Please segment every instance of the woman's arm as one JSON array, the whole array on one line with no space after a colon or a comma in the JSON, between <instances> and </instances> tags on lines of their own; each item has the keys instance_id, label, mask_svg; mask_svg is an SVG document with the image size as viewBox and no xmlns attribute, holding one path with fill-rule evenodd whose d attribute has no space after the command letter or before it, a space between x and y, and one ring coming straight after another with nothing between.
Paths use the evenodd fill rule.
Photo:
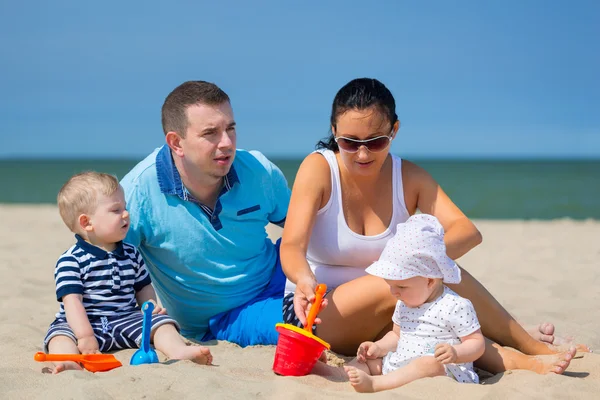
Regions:
<instances>
[{"instance_id":1,"label":"woman's arm","mask_svg":"<svg viewBox=\"0 0 600 400\"><path fill-rule=\"evenodd\" d=\"M330 172L328 163L321 154L311 154L304 160L299 169L294 183L281 243L280 252L283 271L290 281L294 282L297 286L294 301L295 312L302 323L306 323L306 316L310 302L314 301L315 295L316 280L306 260L307 249L317 212L321 205L325 186L330 184ZM317 317L316 323L321 322ZM322 306L326 306L326 300Z\"/></svg>"},{"instance_id":2,"label":"woman's arm","mask_svg":"<svg viewBox=\"0 0 600 400\"><path fill-rule=\"evenodd\" d=\"M403 161L403 179L409 193L404 198L412 199L417 208L423 213L434 215L440 222L444 228L445 234L444 239L448 256L455 260L460 257L482 242L482 235L475 226L445 193L432 176L419 166L407 161Z\"/></svg>"}]
</instances>

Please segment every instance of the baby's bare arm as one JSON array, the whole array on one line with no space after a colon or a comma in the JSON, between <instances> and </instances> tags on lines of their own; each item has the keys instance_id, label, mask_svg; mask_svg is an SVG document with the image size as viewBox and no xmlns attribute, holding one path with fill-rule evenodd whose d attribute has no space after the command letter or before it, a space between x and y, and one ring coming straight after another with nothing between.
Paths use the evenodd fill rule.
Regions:
<instances>
[{"instance_id":1,"label":"baby's bare arm","mask_svg":"<svg viewBox=\"0 0 600 400\"><path fill-rule=\"evenodd\" d=\"M485 340L479 328L478 330L468 335L461 338L462 343L452 346L451 346L446 343L436 346L435 355L436 359L443 364L454 363L459 364L461 363L474 362L483 355L485 347Z\"/></svg>"},{"instance_id":2,"label":"baby's bare arm","mask_svg":"<svg viewBox=\"0 0 600 400\"><path fill-rule=\"evenodd\" d=\"M375 342L368 341L361 343L358 349L357 356L358 361L362 363L366 362L367 359L383 358L388 352L393 351L397 348L400 333L400 329L398 325L394 324L394 329L386 334L383 338Z\"/></svg>"},{"instance_id":3,"label":"baby's bare arm","mask_svg":"<svg viewBox=\"0 0 600 400\"><path fill-rule=\"evenodd\" d=\"M99 346L95 336L84 306L82 302L82 295L78 294L68 294L62 298L68 324L73 331L78 341L78 348L83 353L92 353L99 350Z\"/></svg>"},{"instance_id":4,"label":"baby's bare arm","mask_svg":"<svg viewBox=\"0 0 600 400\"><path fill-rule=\"evenodd\" d=\"M457 352L457 359L456 363L462 363L473 362L482 356L484 352L485 348L485 340L480 329L466 336L461 338L461 344L456 345L454 346Z\"/></svg>"},{"instance_id":5,"label":"baby's bare arm","mask_svg":"<svg viewBox=\"0 0 600 400\"><path fill-rule=\"evenodd\" d=\"M384 355L391 351L393 351L397 348L400 335L400 326L394 323L393 330L389 332L382 338L375 343L381 348L384 353Z\"/></svg>"},{"instance_id":6,"label":"baby's bare arm","mask_svg":"<svg viewBox=\"0 0 600 400\"><path fill-rule=\"evenodd\" d=\"M150 283L149 285L144 286L141 290L136 293L136 297L137 303L141 306L144 302L148 301L152 301L154 303L155 307L152 314L166 314L167 310L163 308L158 305L157 296L153 287Z\"/></svg>"},{"instance_id":7,"label":"baby's bare arm","mask_svg":"<svg viewBox=\"0 0 600 400\"><path fill-rule=\"evenodd\" d=\"M140 306L145 302L151 300L155 302L156 304L157 298L157 297L154 289L151 284L149 284L145 286L135 294L137 302Z\"/></svg>"}]
</instances>

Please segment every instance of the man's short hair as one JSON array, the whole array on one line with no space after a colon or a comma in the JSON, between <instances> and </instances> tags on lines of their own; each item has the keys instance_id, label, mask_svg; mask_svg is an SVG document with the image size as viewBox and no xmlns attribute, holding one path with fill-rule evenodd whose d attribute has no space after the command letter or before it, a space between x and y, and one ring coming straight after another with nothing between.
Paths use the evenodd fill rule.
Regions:
<instances>
[{"instance_id":1,"label":"man's short hair","mask_svg":"<svg viewBox=\"0 0 600 400\"><path fill-rule=\"evenodd\" d=\"M109 196L113 195L120 187L118 180L115 176L103 173L88 171L73 175L62 187L59 191L57 198L59 212L63 221L72 232L76 231L78 219L81 214L93 212L97 206L98 194Z\"/></svg>"},{"instance_id":2,"label":"man's short hair","mask_svg":"<svg viewBox=\"0 0 600 400\"><path fill-rule=\"evenodd\" d=\"M219 105L230 101L228 95L216 85L212 83L204 81L187 81L175 88L166 98L162 107L162 124L165 135L172 131L178 133L180 137L185 137L186 132L188 125L188 120L186 112L189 106L198 104L213 105Z\"/></svg>"}]
</instances>

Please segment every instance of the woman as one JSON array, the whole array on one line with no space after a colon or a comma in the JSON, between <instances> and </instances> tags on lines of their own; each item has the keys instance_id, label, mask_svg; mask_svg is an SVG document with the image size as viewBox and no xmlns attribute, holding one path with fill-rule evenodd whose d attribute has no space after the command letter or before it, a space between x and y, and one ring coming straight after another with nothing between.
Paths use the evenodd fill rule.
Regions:
<instances>
[{"instance_id":1,"label":"woman","mask_svg":"<svg viewBox=\"0 0 600 400\"><path fill-rule=\"evenodd\" d=\"M380 338L391 329L391 318L396 301L384 280L366 274L363 270L379 257L387 240L393 236L397 224L405 221L418 210L436 216L444 227L447 252L452 259L459 258L481 242L481 234L474 225L448 197L433 178L419 166L390 154L388 149L400 126L395 110L395 101L389 90L379 81L365 78L353 80L340 89L333 102L331 117L331 136L318 144L318 151L305 158L296 176L281 245L282 266L288 279L284 301L284 318L288 323L303 324L317 283L325 283L333 290L327 294L319 320L318 335L331 344L334 351L352 356L362 341ZM462 283L451 286L458 294L471 300L475 307L484 333L488 339L486 351L478 363L484 369L495 372L511 369L527 369L542 373L563 373L575 352L574 348L561 353L528 334L476 279L462 269ZM522 353L503 349L499 344L519 349ZM530 357L526 355L550 355L546 357Z\"/></svg>"}]
</instances>

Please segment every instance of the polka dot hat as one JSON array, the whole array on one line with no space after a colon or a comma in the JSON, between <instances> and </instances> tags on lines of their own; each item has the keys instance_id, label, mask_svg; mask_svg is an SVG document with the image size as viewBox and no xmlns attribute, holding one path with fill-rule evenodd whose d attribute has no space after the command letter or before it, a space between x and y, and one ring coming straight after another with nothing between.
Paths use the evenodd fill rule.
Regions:
<instances>
[{"instance_id":1,"label":"polka dot hat","mask_svg":"<svg viewBox=\"0 0 600 400\"><path fill-rule=\"evenodd\" d=\"M444 230L437 218L431 215L419 214L410 217L405 223L398 224L395 236L388 241L379 259L365 270L369 274L391 280L404 280L416 276L431 278L442 278L445 283L455 284L460 282L461 278L460 271L457 265L446 253L446 248L443 240Z\"/></svg>"}]
</instances>

